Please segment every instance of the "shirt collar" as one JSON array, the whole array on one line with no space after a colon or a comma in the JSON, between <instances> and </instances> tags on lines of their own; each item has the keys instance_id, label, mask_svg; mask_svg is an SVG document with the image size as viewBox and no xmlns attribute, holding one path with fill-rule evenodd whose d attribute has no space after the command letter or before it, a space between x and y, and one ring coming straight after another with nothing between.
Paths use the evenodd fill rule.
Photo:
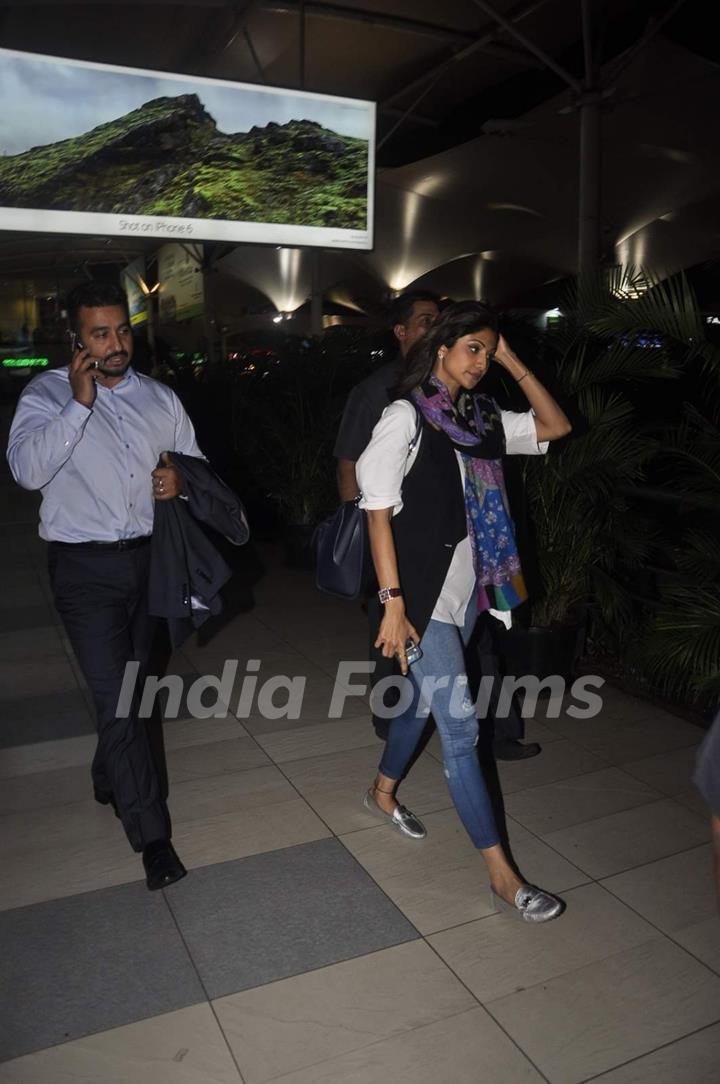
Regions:
<instances>
[{"instance_id":1,"label":"shirt collar","mask_svg":"<svg viewBox=\"0 0 720 1084\"><path fill-rule=\"evenodd\" d=\"M102 385L98 385L98 388L103 390L105 392L118 391L124 389L129 386L137 386L140 382L139 377L135 370L130 366L120 381L111 388L108 388Z\"/></svg>"}]
</instances>

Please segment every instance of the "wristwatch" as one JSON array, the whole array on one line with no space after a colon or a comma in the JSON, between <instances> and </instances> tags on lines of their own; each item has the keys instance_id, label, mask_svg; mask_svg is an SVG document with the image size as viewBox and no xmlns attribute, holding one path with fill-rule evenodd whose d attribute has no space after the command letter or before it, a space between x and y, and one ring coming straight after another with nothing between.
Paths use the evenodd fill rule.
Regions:
<instances>
[{"instance_id":1,"label":"wristwatch","mask_svg":"<svg viewBox=\"0 0 720 1084\"><path fill-rule=\"evenodd\" d=\"M378 592L378 597L381 603L386 604L391 598L402 597L402 590L397 587L383 587Z\"/></svg>"}]
</instances>

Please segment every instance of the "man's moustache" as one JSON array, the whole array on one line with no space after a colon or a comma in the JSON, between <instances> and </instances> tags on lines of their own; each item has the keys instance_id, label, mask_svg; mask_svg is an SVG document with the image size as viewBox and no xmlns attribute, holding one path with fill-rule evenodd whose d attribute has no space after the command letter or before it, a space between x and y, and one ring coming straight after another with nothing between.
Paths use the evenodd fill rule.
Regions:
<instances>
[{"instance_id":1,"label":"man's moustache","mask_svg":"<svg viewBox=\"0 0 720 1084\"><path fill-rule=\"evenodd\" d=\"M128 358L127 352L119 352L109 356L103 359L103 362L107 362L113 360L117 358L124 359Z\"/></svg>"}]
</instances>

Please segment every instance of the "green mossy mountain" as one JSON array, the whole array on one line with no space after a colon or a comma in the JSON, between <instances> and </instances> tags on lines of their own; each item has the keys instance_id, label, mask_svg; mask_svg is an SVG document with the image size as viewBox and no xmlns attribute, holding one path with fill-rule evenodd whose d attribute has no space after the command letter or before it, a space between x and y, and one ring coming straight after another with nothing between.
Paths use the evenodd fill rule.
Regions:
<instances>
[{"instance_id":1,"label":"green mossy mountain","mask_svg":"<svg viewBox=\"0 0 720 1084\"><path fill-rule=\"evenodd\" d=\"M195 94L153 99L122 117L99 126L83 135L0 158L0 205L26 208L216 219L357 229L366 229L367 141L336 134L313 121L297 120L233 134L223 134Z\"/></svg>"}]
</instances>

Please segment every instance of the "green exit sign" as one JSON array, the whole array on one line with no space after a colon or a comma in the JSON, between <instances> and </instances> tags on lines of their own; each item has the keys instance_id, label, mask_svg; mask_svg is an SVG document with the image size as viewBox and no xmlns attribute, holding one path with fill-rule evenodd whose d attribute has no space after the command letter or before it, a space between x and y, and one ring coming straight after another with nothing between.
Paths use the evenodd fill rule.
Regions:
<instances>
[{"instance_id":1,"label":"green exit sign","mask_svg":"<svg viewBox=\"0 0 720 1084\"><path fill-rule=\"evenodd\" d=\"M2 359L2 367L7 368L38 368L47 367L50 360L46 357L8 357Z\"/></svg>"}]
</instances>

